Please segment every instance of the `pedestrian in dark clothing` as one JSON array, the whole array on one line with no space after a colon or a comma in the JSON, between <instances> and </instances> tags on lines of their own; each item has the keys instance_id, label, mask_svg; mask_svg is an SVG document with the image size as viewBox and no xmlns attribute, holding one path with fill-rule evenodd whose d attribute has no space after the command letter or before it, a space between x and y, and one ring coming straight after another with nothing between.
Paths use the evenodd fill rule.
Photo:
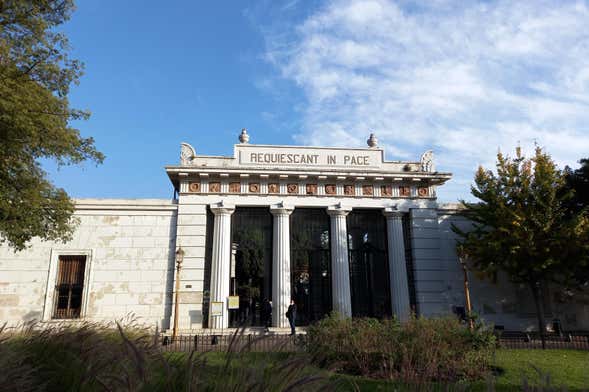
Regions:
<instances>
[{"instance_id":1,"label":"pedestrian in dark clothing","mask_svg":"<svg viewBox=\"0 0 589 392\"><path fill-rule=\"evenodd\" d=\"M291 329L291 335L295 335L295 326L296 314L297 308L295 303L294 300L291 300L291 303L288 308L286 314L286 316L289 321Z\"/></svg>"},{"instance_id":2,"label":"pedestrian in dark clothing","mask_svg":"<svg viewBox=\"0 0 589 392\"><path fill-rule=\"evenodd\" d=\"M266 300L264 304L264 310L263 308L264 318L264 324L266 331L269 331L269 327L271 326L272 314L272 302L267 300Z\"/></svg>"}]
</instances>

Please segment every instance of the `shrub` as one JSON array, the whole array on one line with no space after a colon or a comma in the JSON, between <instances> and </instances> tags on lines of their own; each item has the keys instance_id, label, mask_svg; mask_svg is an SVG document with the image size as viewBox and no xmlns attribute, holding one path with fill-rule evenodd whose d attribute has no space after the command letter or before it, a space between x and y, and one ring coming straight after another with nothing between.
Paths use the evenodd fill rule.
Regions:
<instances>
[{"instance_id":1,"label":"shrub","mask_svg":"<svg viewBox=\"0 0 589 392\"><path fill-rule=\"evenodd\" d=\"M488 373L494 346L494 335L480 326L471 331L454 318L413 318L402 324L394 319L379 320L366 318L362 319L343 318L335 313L308 328L308 349L316 363L321 366L364 376L401 381L407 383L436 382L451 382L480 379Z\"/></svg>"}]
</instances>

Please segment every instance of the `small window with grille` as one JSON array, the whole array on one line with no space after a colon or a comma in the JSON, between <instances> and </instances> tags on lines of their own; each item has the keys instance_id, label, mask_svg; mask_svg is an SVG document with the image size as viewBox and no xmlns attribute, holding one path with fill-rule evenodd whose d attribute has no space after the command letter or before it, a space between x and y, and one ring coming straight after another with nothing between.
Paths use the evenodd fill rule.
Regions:
<instances>
[{"instance_id":1,"label":"small window with grille","mask_svg":"<svg viewBox=\"0 0 589 392\"><path fill-rule=\"evenodd\" d=\"M68 319L79 318L81 313L84 284L84 278L86 262L86 255L60 255L59 260L54 298L54 304L53 319Z\"/></svg>"}]
</instances>

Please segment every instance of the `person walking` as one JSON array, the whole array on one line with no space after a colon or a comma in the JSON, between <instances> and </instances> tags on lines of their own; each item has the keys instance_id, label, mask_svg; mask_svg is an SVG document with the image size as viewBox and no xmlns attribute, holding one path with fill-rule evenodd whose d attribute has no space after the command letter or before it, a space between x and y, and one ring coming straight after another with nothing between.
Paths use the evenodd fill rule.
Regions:
<instances>
[{"instance_id":1,"label":"person walking","mask_svg":"<svg viewBox=\"0 0 589 392\"><path fill-rule=\"evenodd\" d=\"M289 321L291 329L291 335L295 335L296 331L295 330L295 326L296 314L297 308L294 300L291 299L291 302L287 310L286 315L286 316Z\"/></svg>"}]
</instances>

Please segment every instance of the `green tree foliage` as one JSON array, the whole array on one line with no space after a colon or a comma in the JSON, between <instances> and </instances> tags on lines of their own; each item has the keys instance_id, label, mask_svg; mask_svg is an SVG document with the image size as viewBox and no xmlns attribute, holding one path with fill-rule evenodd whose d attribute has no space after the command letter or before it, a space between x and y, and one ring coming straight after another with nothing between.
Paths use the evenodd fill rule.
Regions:
<instances>
[{"instance_id":1,"label":"green tree foliage","mask_svg":"<svg viewBox=\"0 0 589 392\"><path fill-rule=\"evenodd\" d=\"M565 167L565 176L566 178L567 190L571 190L575 192L570 203L570 207L573 213L577 213L583 210L589 209L589 158L579 160L581 167L574 170L569 167Z\"/></svg>"},{"instance_id":2,"label":"green tree foliage","mask_svg":"<svg viewBox=\"0 0 589 392\"><path fill-rule=\"evenodd\" d=\"M462 202L466 216L473 222L472 230L463 231L453 226L453 230L460 236L457 247L468 259L474 268L487 276L494 276L502 270L514 283L524 283L530 288L535 302L539 329L543 337L545 327L544 312L542 304L542 287L551 282L570 288L578 288L587 283L587 273L581 273L589 268L589 219L585 213L569 214L568 206L573 194L566 189L565 176L556 166L548 154L540 148L536 148L534 157L530 159L525 158L518 147L515 158L497 154L496 173L479 167L470 192L480 201L476 203Z\"/></svg>"},{"instance_id":3,"label":"green tree foliage","mask_svg":"<svg viewBox=\"0 0 589 392\"><path fill-rule=\"evenodd\" d=\"M68 20L74 8L72 0L55 1L49 0L0 0L0 242L6 242L17 250L25 248L29 240L36 237L46 240L69 240L75 227L73 218L74 204L63 189L57 188L49 181L40 164L40 159L53 159L60 165L76 164L86 160L102 163L104 156L95 149L93 139L81 137L79 130L71 126L71 120L87 119L89 113L70 108L67 98L70 86L77 83L82 71L82 63L68 57L68 39L55 28Z\"/></svg>"}]
</instances>

